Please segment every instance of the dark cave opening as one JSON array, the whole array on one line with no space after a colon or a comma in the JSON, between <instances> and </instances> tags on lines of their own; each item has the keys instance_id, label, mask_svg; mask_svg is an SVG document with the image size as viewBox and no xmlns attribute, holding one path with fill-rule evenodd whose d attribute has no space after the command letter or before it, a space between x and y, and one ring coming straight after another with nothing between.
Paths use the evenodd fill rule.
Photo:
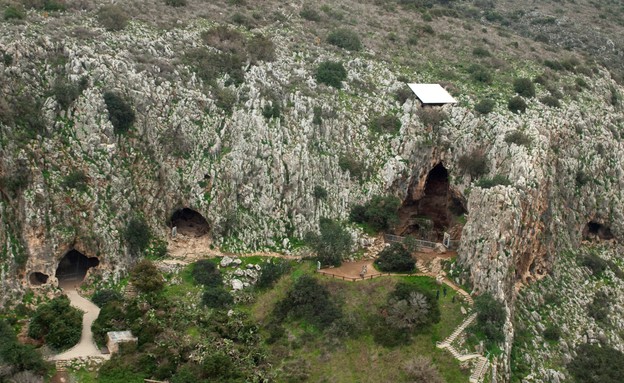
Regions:
<instances>
[{"instance_id":1,"label":"dark cave opening","mask_svg":"<svg viewBox=\"0 0 624 383\"><path fill-rule=\"evenodd\" d=\"M171 226L176 228L177 234L179 234L191 237L201 237L208 234L210 227L206 219L197 211L188 208L184 208L174 212L171 218Z\"/></svg>"},{"instance_id":2,"label":"dark cave opening","mask_svg":"<svg viewBox=\"0 0 624 383\"><path fill-rule=\"evenodd\" d=\"M583 231L583 235L584 239L589 239L596 238L603 240L609 240L614 238L614 237L609 227L594 221L589 221L585 227Z\"/></svg>"},{"instance_id":3,"label":"dark cave opening","mask_svg":"<svg viewBox=\"0 0 624 383\"><path fill-rule=\"evenodd\" d=\"M65 282L79 282L83 280L89 268L95 267L99 265L99 259L96 257L87 257L79 251L72 249L66 253L59 263L55 275L58 280L60 285Z\"/></svg>"},{"instance_id":4,"label":"dark cave opening","mask_svg":"<svg viewBox=\"0 0 624 383\"><path fill-rule=\"evenodd\" d=\"M36 286L40 286L47 283L49 276L46 274L39 272L32 272L29 277L29 281L31 285Z\"/></svg>"},{"instance_id":5,"label":"dark cave opening","mask_svg":"<svg viewBox=\"0 0 624 383\"><path fill-rule=\"evenodd\" d=\"M438 163L428 174L424 186L424 193L420 193L421 198L412 198L416 194L411 189L399 212L399 223L395 234L402 236L412 235L426 240L439 241L443 239L444 232L450 232L452 239L458 239L461 234L461 226L458 227L460 219L466 212L462 198L451 191L448 172L442 163ZM410 189L416 187L411 185Z\"/></svg>"}]
</instances>

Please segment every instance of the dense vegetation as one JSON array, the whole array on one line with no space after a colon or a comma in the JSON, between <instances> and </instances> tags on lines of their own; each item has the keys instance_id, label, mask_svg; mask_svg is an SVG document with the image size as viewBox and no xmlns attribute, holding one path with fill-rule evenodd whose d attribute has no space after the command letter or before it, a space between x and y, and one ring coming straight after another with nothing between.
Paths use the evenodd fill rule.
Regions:
<instances>
[{"instance_id":1,"label":"dense vegetation","mask_svg":"<svg viewBox=\"0 0 624 383\"><path fill-rule=\"evenodd\" d=\"M370 201L362 205L356 205L352 207L349 218L354 222L365 224L373 230L377 232L382 231L386 231L393 227L398 221L398 210L401 203L399 199L393 196L377 196L372 197Z\"/></svg>"},{"instance_id":2,"label":"dense vegetation","mask_svg":"<svg viewBox=\"0 0 624 383\"><path fill-rule=\"evenodd\" d=\"M19 343L14 330L4 319L0 319L0 382L8 382L39 381L38 377L46 374L50 366L43 360L40 353L32 346ZM22 380L29 377L31 379Z\"/></svg>"},{"instance_id":3,"label":"dense vegetation","mask_svg":"<svg viewBox=\"0 0 624 383\"><path fill-rule=\"evenodd\" d=\"M346 255L351 251L352 241L351 236L339 222L325 218L321 218L319 223L320 233L318 234L311 232L306 235L306 241L315 252L320 263L324 266L339 266Z\"/></svg>"},{"instance_id":4,"label":"dense vegetation","mask_svg":"<svg viewBox=\"0 0 624 383\"><path fill-rule=\"evenodd\" d=\"M380 252L374 263L379 270L386 272L411 272L415 270L415 262L406 248L401 243L393 243L391 246L387 247Z\"/></svg>"},{"instance_id":5,"label":"dense vegetation","mask_svg":"<svg viewBox=\"0 0 624 383\"><path fill-rule=\"evenodd\" d=\"M622 362L624 359L624 353L613 348L607 345L589 344L581 344L576 350L576 357L569 363L567 367L577 383L616 383L624 381L624 365Z\"/></svg>"},{"instance_id":6,"label":"dense vegetation","mask_svg":"<svg viewBox=\"0 0 624 383\"><path fill-rule=\"evenodd\" d=\"M69 299L65 296L61 296L39 306L30 320L29 330L28 334L31 338L43 340L54 349L61 350L69 348L76 344L80 340L82 328L82 321L83 313L70 305Z\"/></svg>"}]
</instances>

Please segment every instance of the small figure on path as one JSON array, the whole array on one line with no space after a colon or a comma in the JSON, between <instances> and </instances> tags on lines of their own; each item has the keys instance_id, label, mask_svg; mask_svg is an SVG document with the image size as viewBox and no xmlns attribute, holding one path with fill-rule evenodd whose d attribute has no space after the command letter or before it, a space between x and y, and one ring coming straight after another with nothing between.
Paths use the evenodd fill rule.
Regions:
<instances>
[{"instance_id":1,"label":"small figure on path","mask_svg":"<svg viewBox=\"0 0 624 383\"><path fill-rule=\"evenodd\" d=\"M447 288L445 285L443 288L443 296L446 297L447 293Z\"/></svg>"},{"instance_id":2,"label":"small figure on path","mask_svg":"<svg viewBox=\"0 0 624 383\"><path fill-rule=\"evenodd\" d=\"M364 265L361 270L360 275L361 279L362 277L362 280L367 272L367 265Z\"/></svg>"},{"instance_id":3,"label":"small figure on path","mask_svg":"<svg viewBox=\"0 0 624 383\"><path fill-rule=\"evenodd\" d=\"M317 270L320 270L321 266L321 262L319 261L317 261Z\"/></svg>"},{"instance_id":4,"label":"small figure on path","mask_svg":"<svg viewBox=\"0 0 624 383\"><path fill-rule=\"evenodd\" d=\"M177 226L173 226L171 232L172 239L173 237L174 239L177 235Z\"/></svg>"},{"instance_id":5,"label":"small figure on path","mask_svg":"<svg viewBox=\"0 0 624 383\"><path fill-rule=\"evenodd\" d=\"M440 294L440 290L438 289L436 293L436 300L439 300Z\"/></svg>"}]
</instances>

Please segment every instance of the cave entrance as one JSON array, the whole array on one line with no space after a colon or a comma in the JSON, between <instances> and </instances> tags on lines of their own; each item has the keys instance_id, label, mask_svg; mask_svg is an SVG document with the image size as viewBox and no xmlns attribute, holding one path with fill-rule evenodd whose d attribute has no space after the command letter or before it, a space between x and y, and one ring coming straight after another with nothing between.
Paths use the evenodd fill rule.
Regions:
<instances>
[{"instance_id":1,"label":"cave entrance","mask_svg":"<svg viewBox=\"0 0 624 383\"><path fill-rule=\"evenodd\" d=\"M184 208L174 212L171 219L171 225L176 228L176 234L180 234L189 237L198 238L208 234L210 228L206 219L197 211L188 208Z\"/></svg>"},{"instance_id":2,"label":"cave entrance","mask_svg":"<svg viewBox=\"0 0 624 383\"><path fill-rule=\"evenodd\" d=\"M614 237L609 227L594 221L588 222L583 231L583 235L584 239L592 239L597 238L603 240L609 240L614 238Z\"/></svg>"},{"instance_id":3,"label":"cave entrance","mask_svg":"<svg viewBox=\"0 0 624 383\"><path fill-rule=\"evenodd\" d=\"M49 278L50 277L46 274L39 272L32 272L29 277L29 281L32 286L40 286L46 284Z\"/></svg>"},{"instance_id":4,"label":"cave entrance","mask_svg":"<svg viewBox=\"0 0 624 383\"><path fill-rule=\"evenodd\" d=\"M79 251L72 249L66 253L59 263L55 275L58 280L60 286L65 283L80 282L84 279L89 268L95 267L99 265L99 259L96 257L87 257Z\"/></svg>"},{"instance_id":5,"label":"cave entrance","mask_svg":"<svg viewBox=\"0 0 624 383\"><path fill-rule=\"evenodd\" d=\"M410 235L432 241L442 241L445 232L451 233L451 239L458 239L461 234L461 218L466 212L461 196L451 190L449 182L448 170L439 162L428 174L423 187L417 184L410 186L410 191L399 212L399 224L397 228L397 235L404 236Z\"/></svg>"}]
</instances>

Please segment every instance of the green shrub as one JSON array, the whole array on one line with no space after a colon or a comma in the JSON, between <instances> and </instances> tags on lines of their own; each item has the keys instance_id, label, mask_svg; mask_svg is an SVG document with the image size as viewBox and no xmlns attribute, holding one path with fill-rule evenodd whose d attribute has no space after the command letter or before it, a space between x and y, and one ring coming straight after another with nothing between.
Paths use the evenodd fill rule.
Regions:
<instances>
[{"instance_id":1,"label":"green shrub","mask_svg":"<svg viewBox=\"0 0 624 383\"><path fill-rule=\"evenodd\" d=\"M398 222L398 212L401 202L399 199L393 196L377 196L372 197L370 201L363 205L356 205L352 207L350 214L350 220L354 222L366 224L376 231L384 231L388 230Z\"/></svg>"},{"instance_id":2,"label":"green shrub","mask_svg":"<svg viewBox=\"0 0 624 383\"><path fill-rule=\"evenodd\" d=\"M369 125L372 130L377 133L385 133L394 134L398 133L401 127L401 122L399 118L395 116L390 114L385 115L377 116L370 120Z\"/></svg>"},{"instance_id":3,"label":"green shrub","mask_svg":"<svg viewBox=\"0 0 624 383\"><path fill-rule=\"evenodd\" d=\"M591 303L587 306L587 310L590 317L596 320L595 321L604 325L609 325L608 312L609 314L609 307L611 307L612 303L611 297L603 291L598 291L594 297Z\"/></svg>"},{"instance_id":4,"label":"green shrub","mask_svg":"<svg viewBox=\"0 0 624 383\"><path fill-rule=\"evenodd\" d=\"M320 229L320 235L312 232L306 234L305 241L315 252L319 261L323 265L328 265L339 266L343 258L350 252L352 244L352 238L348 231L345 230L341 224L333 220L325 218L321 218L319 223Z\"/></svg>"},{"instance_id":5,"label":"green shrub","mask_svg":"<svg viewBox=\"0 0 624 383\"><path fill-rule=\"evenodd\" d=\"M160 272L153 262L146 259L143 259L133 267L130 273L130 282L141 292L146 293L159 292L164 286L164 280Z\"/></svg>"},{"instance_id":6,"label":"green shrub","mask_svg":"<svg viewBox=\"0 0 624 383\"><path fill-rule=\"evenodd\" d=\"M246 38L242 33L235 29L221 25L202 32L200 36L203 42L208 45L218 49L224 53L229 53L241 55L246 55Z\"/></svg>"},{"instance_id":7,"label":"green shrub","mask_svg":"<svg viewBox=\"0 0 624 383\"><path fill-rule=\"evenodd\" d=\"M411 89L405 86L403 86L396 90L396 91L394 95L395 100L399 102L401 105L405 103L408 99L412 99L414 98L414 94Z\"/></svg>"},{"instance_id":8,"label":"green shrub","mask_svg":"<svg viewBox=\"0 0 624 383\"><path fill-rule=\"evenodd\" d=\"M202 296L202 303L206 306L212 308L224 308L228 306L233 303L233 298L231 294L222 286L206 286L206 287Z\"/></svg>"},{"instance_id":9,"label":"green shrub","mask_svg":"<svg viewBox=\"0 0 624 383\"><path fill-rule=\"evenodd\" d=\"M147 248L152 238L152 234L150 229L143 217L134 217L128 223L124 235L126 241L129 249L132 255L138 255Z\"/></svg>"},{"instance_id":10,"label":"green shrub","mask_svg":"<svg viewBox=\"0 0 624 383\"><path fill-rule=\"evenodd\" d=\"M276 57L275 52L275 46L272 40L260 34L256 34L251 38L247 44L247 50L249 54L250 60L252 64L256 64L260 61L270 62L274 61Z\"/></svg>"},{"instance_id":11,"label":"green shrub","mask_svg":"<svg viewBox=\"0 0 624 383\"><path fill-rule=\"evenodd\" d=\"M503 175L498 174L491 178L483 178L479 180L475 185L484 189L492 188L492 187L500 185L507 186L511 185L511 181L507 177Z\"/></svg>"},{"instance_id":12,"label":"green shrub","mask_svg":"<svg viewBox=\"0 0 624 383\"><path fill-rule=\"evenodd\" d=\"M335 320L341 317L341 313L339 309L331 299L329 292L324 286L320 285L314 277L307 275L303 275L296 281L288 291L286 297L277 303L273 312L278 322L287 319L302 320L320 329L328 328Z\"/></svg>"},{"instance_id":13,"label":"green shrub","mask_svg":"<svg viewBox=\"0 0 624 383\"><path fill-rule=\"evenodd\" d=\"M466 173L468 173L471 177L476 178L481 176L487 173L489 169L489 165L487 159L487 157L484 151L480 149L474 149L471 153L462 155L459 158L459 165L462 170Z\"/></svg>"},{"instance_id":14,"label":"green shrub","mask_svg":"<svg viewBox=\"0 0 624 383\"><path fill-rule=\"evenodd\" d=\"M117 5L108 5L101 7L97 14L99 23L108 31L118 31L123 29L127 26L129 18L128 15L124 9Z\"/></svg>"},{"instance_id":15,"label":"green shrub","mask_svg":"<svg viewBox=\"0 0 624 383\"><path fill-rule=\"evenodd\" d=\"M480 101L475 105L475 110L479 113L483 115L490 114L488 113L492 112L496 104L495 100L489 99L484 99Z\"/></svg>"},{"instance_id":16,"label":"green shrub","mask_svg":"<svg viewBox=\"0 0 624 383\"><path fill-rule=\"evenodd\" d=\"M561 329L557 326L553 325L549 325L544 331L543 333L544 339L548 340L549 341L558 341L561 337Z\"/></svg>"},{"instance_id":17,"label":"green shrub","mask_svg":"<svg viewBox=\"0 0 624 383\"><path fill-rule=\"evenodd\" d=\"M63 187L67 189L72 189L76 190L80 192L86 192L88 189L88 177L84 171L79 170L75 170L65 176L62 183Z\"/></svg>"},{"instance_id":18,"label":"green shrub","mask_svg":"<svg viewBox=\"0 0 624 383\"><path fill-rule=\"evenodd\" d=\"M430 358L421 356L418 356L410 360L404 365L404 370L410 382L419 383L444 383L445 381Z\"/></svg>"},{"instance_id":19,"label":"green shrub","mask_svg":"<svg viewBox=\"0 0 624 383\"><path fill-rule=\"evenodd\" d=\"M192 276L195 282L200 285L209 286L215 287L224 285L220 271L212 261L208 260L199 260L193 264L192 271Z\"/></svg>"},{"instance_id":20,"label":"green shrub","mask_svg":"<svg viewBox=\"0 0 624 383\"><path fill-rule=\"evenodd\" d=\"M26 15L23 10L15 6L10 5L6 7L4 11L4 15L3 15L5 20L14 20L12 19L19 20L24 19Z\"/></svg>"},{"instance_id":21,"label":"green shrub","mask_svg":"<svg viewBox=\"0 0 624 383\"><path fill-rule=\"evenodd\" d=\"M347 80L347 72L341 62L326 61L321 63L317 69L316 74L316 80L321 83L340 89L342 86L342 81Z\"/></svg>"},{"instance_id":22,"label":"green shrub","mask_svg":"<svg viewBox=\"0 0 624 383\"><path fill-rule=\"evenodd\" d=\"M317 22L321 20L321 16L319 12L314 8L307 4L303 6L303 7L299 14L301 17L307 20Z\"/></svg>"},{"instance_id":23,"label":"green shrub","mask_svg":"<svg viewBox=\"0 0 624 383\"><path fill-rule=\"evenodd\" d=\"M279 119L281 115L281 105L279 101L274 99L269 103L268 103L263 107L262 112L263 116L268 120L273 119Z\"/></svg>"},{"instance_id":24,"label":"green shrub","mask_svg":"<svg viewBox=\"0 0 624 383\"><path fill-rule=\"evenodd\" d=\"M490 293L484 293L475 299L474 307L477 313L477 318L475 326L477 332L483 334L485 338L487 348L490 348L496 344L505 340L503 329L504 324L506 320L506 312L503 304L495 299Z\"/></svg>"},{"instance_id":25,"label":"green shrub","mask_svg":"<svg viewBox=\"0 0 624 383\"><path fill-rule=\"evenodd\" d=\"M281 276L287 273L290 269L290 265L287 261L275 259L271 262L264 262L261 267L261 271L256 284L257 288L268 288L273 286Z\"/></svg>"},{"instance_id":26,"label":"green shrub","mask_svg":"<svg viewBox=\"0 0 624 383\"><path fill-rule=\"evenodd\" d=\"M522 146L528 147L531 145L532 141L529 135L524 132L518 130L514 130L514 131L507 133L505 137L505 142L509 144L513 143L517 145Z\"/></svg>"},{"instance_id":27,"label":"green shrub","mask_svg":"<svg viewBox=\"0 0 624 383\"><path fill-rule=\"evenodd\" d=\"M511 98L508 102L508 108L511 112L516 113L516 114L525 112L527 106L526 102L520 97L516 96Z\"/></svg>"},{"instance_id":28,"label":"green shrub","mask_svg":"<svg viewBox=\"0 0 624 383\"><path fill-rule=\"evenodd\" d=\"M31 371L41 375L45 375L50 367L43 359L39 351L30 345L24 345L18 342L17 337L13 329L5 319L0 319L0 339L3 339L0 343L0 359L3 363L3 367L15 373L23 371ZM3 377L0 372L0 381Z\"/></svg>"},{"instance_id":29,"label":"green shrub","mask_svg":"<svg viewBox=\"0 0 624 383\"><path fill-rule=\"evenodd\" d=\"M94 304L101 308L110 302L120 302L123 300L123 296L117 291L109 289L100 289L95 292L92 297L91 300Z\"/></svg>"},{"instance_id":30,"label":"green shrub","mask_svg":"<svg viewBox=\"0 0 624 383\"><path fill-rule=\"evenodd\" d=\"M589 85L582 77L579 77L575 78L575 83L578 89L584 89L589 87Z\"/></svg>"},{"instance_id":31,"label":"green shrub","mask_svg":"<svg viewBox=\"0 0 624 383\"><path fill-rule=\"evenodd\" d=\"M366 169L364 164L352 156L342 155L339 159L338 164L340 168L344 171L348 171L352 179L357 179L362 180Z\"/></svg>"},{"instance_id":32,"label":"green shrub","mask_svg":"<svg viewBox=\"0 0 624 383\"><path fill-rule=\"evenodd\" d=\"M326 200L328 195L328 193L326 189L319 185L315 185L313 193L314 198L317 200Z\"/></svg>"},{"instance_id":33,"label":"green shrub","mask_svg":"<svg viewBox=\"0 0 624 383\"><path fill-rule=\"evenodd\" d=\"M61 109L65 110L79 97L81 93L81 89L78 85L68 81L64 80L58 80L54 83L52 91Z\"/></svg>"},{"instance_id":34,"label":"green shrub","mask_svg":"<svg viewBox=\"0 0 624 383\"><path fill-rule=\"evenodd\" d=\"M214 87L213 91L215 98L215 105L223 110L226 114L231 115L234 107L237 101L237 97L236 93L228 88Z\"/></svg>"},{"instance_id":35,"label":"green shrub","mask_svg":"<svg viewBox=\"0 0 624 383\"><path fill-rule=\"evenodd\" d=\"M473 49L472 54L477 57L490 57L491 55L488 49L484 47L477 47Z\"/></svg>"},{"instance_id":36,"label":"green shrub","mask_svg":"<svg viewBox=\"0 0 624 383\"><path fill-rule=\"evenodd\" d=\"M478 64L473 64L468 68L468 72L471 74L471 78L476 82L484 84L488 84L492 83L493 78L490 70L482 65Z\"/></svg>"},{"instance_id":37,"label":"green shrub","mask_svg":"<svg viewBox=\"0 0 624 383\"><path fill-rule=\"evenodd\" d=\"M175 7L179 7L186 6L187 4L187 0L165 0L165 4L171 6Z\"/></svg>"},{"instance_id":38,"label":"green shrub","mask_svg":"<svg viewBox=\"0 0 624 383\"><path fill-rule=\"evenodd\" d=\"M127 317L127 313L125 311L121 301L111 300L102 306L99 315L92 325L92 330L95 342L99 345L106 345L106 333L110 331L115 331L127 329L128 324L125 321Z\"/></svg>"},{"instance_id":39,"label":"green shrub","mask_svg":"<svg viewBox=\"0 0 624 383\"><path fill-rule=\"evenodd\" d=\"M624 382L624 353L613 348L605 344L582 344L576 348L576 355L566 367L577 383L617 383Z\"/></svg>"},{"instance_id":40,"label":"green shrub","mask_svg":"<svg viewBox=\"0 0 624 383\"><path fill-rule=\"evenodd\" d=\"M519 95L528 98L534 97L536 92L534 83L528 78L516 78L513 82L514 91Z\"/></svg>"},{"instance_id":41,"label":"green shrub","mask_svg":"<svg viewBox=\"0 0 624 383\"><path fill-rule=\"evenodd\" d=\"M37 339L43 339L51 347L58 350L68 349L80 341L82 330L82 323L83 313L70 305L69 299L65 296L61 296L39 306L32 317L30 322L28 335L32 338Z\"/></svg>"},{"instance_id":42,"label":"green shrub","mask_svg":"<svg viewBox=\"0 0 624 383\"><path fill-rule=\"evenodd\" d=\"M555 97L551 95L548 95L541 98L540 97L540 102L545 105L550 106L548 107L559 108L560 106L560 100Z\"/></svg>"},{"instance_id":43,"label":"green shrub","mask_svg":"<svg viewBox=\"0 0 624 383\"><path fill-rule=\"evenodd\" d=\"M378 269L385 272L410 272L414 271L416 265L414 260L404 246L399 243L395 243L390 246L385 248L379 253L378 257L374 262Z\"/></svg>"},{"instance_id":44,"label":"green shrub","mask_svg":"<svg viewBox=\"0 0 624 383\"><path fill-rule=\"evenodd\" d=\"M327 40L328 43L344 49L350 51L358 51L362 49L362 44L358 35L354 31L347 29L338 29L329 33Z\"/></svg>"},{"instance_id":45,"label":"green shrub","mask_svg":"<svg viewBox=\"0 0 624 383\"><path fill-rule=\"evenodd\" d=\"M185 59L195 70L197 74L201 79L210 84L216 84L216 80L223 75L228 75L229 77L225 84L227 86L231 84L239 85L244 82L244 75L243 66L246 59L246 54L238 53L228 53L230 52L219 53L210 51L204 48L199 48L188 51L185 55Z\"/></svg>"},{"instance_id":46,"label":"green shrub","mask_svg":"<svg viewBox=\"0 0 624 383\"><path fill-rule=\"evenodd\" d=\"M114 129L115 134L119 135L127 133L135 121L135 113L131 106L127 102L124 98L115 92L107 91L103 95L109 114L109 118Z\"/></svg>"}]
</instances>

